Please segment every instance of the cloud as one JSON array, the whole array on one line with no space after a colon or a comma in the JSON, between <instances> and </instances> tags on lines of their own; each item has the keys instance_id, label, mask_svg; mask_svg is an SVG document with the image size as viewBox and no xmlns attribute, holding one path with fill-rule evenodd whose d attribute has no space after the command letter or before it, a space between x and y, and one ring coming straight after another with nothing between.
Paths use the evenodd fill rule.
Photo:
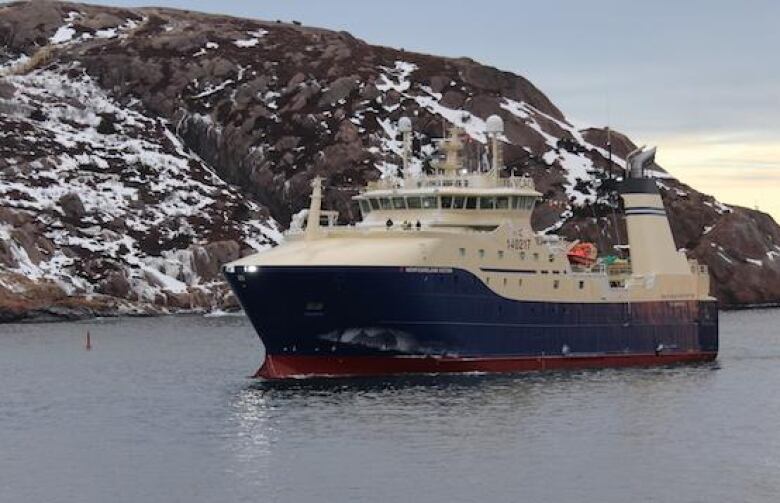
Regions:
<instances>
[{"instance_id":1,"label":"cloud","mask_svg":"<svg viewBox=\"0 0 780 503\"><path fill-rule=\"evenodd\" d=\"M776 220L780 220L780 139L774 140L765 138L763 134L750 134L745 132L731 134L713 133L700 136L692 135L661 137L652 138L652 143L659 146L657 160L664 168L684 182L703 192L713 194L723 202L750 207L756 207L773 215Z\"/></svg>"}]
</instances>

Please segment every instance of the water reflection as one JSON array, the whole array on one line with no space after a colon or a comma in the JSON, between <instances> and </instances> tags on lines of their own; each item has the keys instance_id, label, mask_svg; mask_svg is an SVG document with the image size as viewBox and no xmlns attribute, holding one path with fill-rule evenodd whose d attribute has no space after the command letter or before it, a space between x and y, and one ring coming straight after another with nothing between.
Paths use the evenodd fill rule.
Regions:
<instances>
[{"instance_id":1,"label":"water reflection","mask_svg":"<svg viewBox=\"0 0 780 503\"><path fill-rule=\"evenodd\" d=\"M565 415L572 409L584 411L595 408L610 409L616 417L634 423L653 408L668 402L671 395L678 401L701 390L719 367L715 362L690 366L661 368L588 370L579 372L540 373L510 375L424 375L372 378L316 379L280 381L253 381L236 394L233 406L243 441L242 455L251 458L274 456L274 447L282 434L286 444L298 438L310 438L317 435L360 435L364 424L371 424L379 429L448 435L441 422L461 428L458 435L468 430L470 418L490 420L494 431L535 425L541 418Z\"/></svg>"},{"instance_id":2,"label":"water reflection","mask_svg":"<svg viewBox=\"0 0 780 503\"><path fill-rule=\"evenodd\" d=\"M3 501L257 501L448 501L581 501L583 493L602 501L775 501L778 489L780 401L775 400L780 344L775 330L780 312L771 317L760 313L724 313L721 363L679 367L507 375L408 376L388 378L262 382L242 377L260 361L257 337L245 319L186 317L97 321L73 324L1 326L0 376L6 387L0 399L0 467ZM84 330L91 329L95 348L89 352L83 350Z\"/></svg>"}]
</instances>

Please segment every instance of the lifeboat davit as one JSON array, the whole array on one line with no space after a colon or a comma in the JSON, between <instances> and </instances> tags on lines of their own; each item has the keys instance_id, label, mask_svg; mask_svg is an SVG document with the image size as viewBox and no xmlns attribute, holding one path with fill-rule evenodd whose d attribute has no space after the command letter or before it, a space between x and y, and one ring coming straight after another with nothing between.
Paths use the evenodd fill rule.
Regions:
<instances>
[{"instance_id":1,"label":"lifeboat davit","mask_svg":"<svg viewBox=\"0 0 780 503\"><path fill-rule=\"evenodd\" d=\"M570 263L586 266L591 266L595 264L597 260L597 247L591 243L576 243L568 250L567 255Z\"/></svg>"}]
</instances>

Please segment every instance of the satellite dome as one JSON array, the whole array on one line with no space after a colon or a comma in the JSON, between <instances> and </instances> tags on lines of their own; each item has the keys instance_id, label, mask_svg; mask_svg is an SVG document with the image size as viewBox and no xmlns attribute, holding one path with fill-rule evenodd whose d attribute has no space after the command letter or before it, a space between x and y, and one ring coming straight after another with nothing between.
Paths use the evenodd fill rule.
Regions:
<instances>
[{"instance_id":1,"label":"satellite dome","mask_svg":"<svg viewBox=\"0 0 780 503\"><path fill-rule=\"evenodd\" d=\"M403 133L412 131L412 122L410 118L405 116L404 116L399 119L398 124L399 130Z\"/></svg>"},{"instance_id":2,"label":"satellite dome","mask_svg":"<svg viewBox=\"0 0 780 503\"><path fill-rule=\"evenodd\" d=\"M497 115L492 115L486 119L486 129L488 133L502 133L504 130L504 125L503 121L501 117Z\"/></svg>"}]
</instances>

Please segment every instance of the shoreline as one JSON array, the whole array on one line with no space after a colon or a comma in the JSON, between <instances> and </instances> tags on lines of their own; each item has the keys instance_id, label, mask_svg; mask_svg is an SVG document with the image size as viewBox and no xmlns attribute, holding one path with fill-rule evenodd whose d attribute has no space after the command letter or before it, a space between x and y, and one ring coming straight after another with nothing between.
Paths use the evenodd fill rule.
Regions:
<instances>
[{"instance_id":1,"label":"shoreline","mask_svg":"<svg viewBox=\"0 0 780 503\"><path fill-rule=\"evenodd\" d=\"M718 307L718 311L736 311L749 310L772 309L776 309L780 308L780 302L773 302L769 303L758 303L742 304L722 305Z\"/></svg>"}]
</instances>

